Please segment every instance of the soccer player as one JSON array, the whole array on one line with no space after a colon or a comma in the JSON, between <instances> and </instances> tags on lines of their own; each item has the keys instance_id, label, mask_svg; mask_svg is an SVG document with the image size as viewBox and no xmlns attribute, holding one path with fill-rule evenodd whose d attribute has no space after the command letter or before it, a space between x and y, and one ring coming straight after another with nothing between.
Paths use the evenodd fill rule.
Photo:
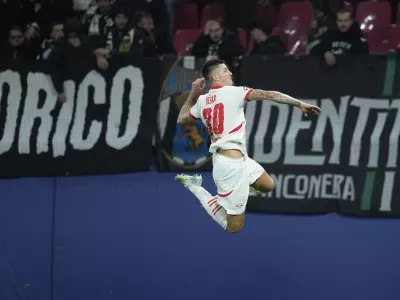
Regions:
<instances>
[{"instance_id":1,"label":"soccer player","mask_svg":"<svg viewBox=\"0 0 400 300\"><path fill-rule=\"evenodd\" d=\"M202 76L193 83L191 92L186 102L182 107L177 121L181 126L201 119L209 132L211 143L209 150L212 155L213 169L212 174L218 193L215 197L202 187L202 177L198 175L191 176L183 174L177 175L175 179L180 182L198 198L201 204L211 217L227 231L234 233L238 232L244 227L244 214L250 190L250 186L260 193L267 193L274 189L275 183L261 165L248 157L246 143L244 107L247 101L258 100L266 100L298 107L306 117L310 113L318 115L321 111L319 107L308 104L276 91L269 91L233 86L232 75L224 61L217 59L206 62L202 69ZM205 85L205 80L209 81L211 86L208 94L202 95Z\"/></svg>"}]
</instances>

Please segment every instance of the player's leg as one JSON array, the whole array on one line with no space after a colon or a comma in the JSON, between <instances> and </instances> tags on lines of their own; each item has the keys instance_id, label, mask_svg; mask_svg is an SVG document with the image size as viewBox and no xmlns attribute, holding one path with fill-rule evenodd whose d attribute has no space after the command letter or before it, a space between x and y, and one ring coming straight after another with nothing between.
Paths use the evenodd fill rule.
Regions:
<instances>
[{"instance_id":1,"label":"player's leg","mask_svg":"<svg viewBox=\"0 0 400 300\"><path fill-rule=\"evenodd\" d=\"M275 183L273 180L265 170L262 174L251 186L252 187L258 191L262 193L267 193L273 191L275 187Z\"/></svg>"},{"instance_id":2,"label":"player's leg","mask_svg":"<svg viewBox=\"0 0 400 300\"><path fill-rule=\"evenodd\" d=\"M248 158L246 161L246 165L247 171L249 175L249 185L251 186L250 191L251 195L262 193L266 193L270 192L275 188L275 184L273 180L260 164L252 159Z\"/></svg>"},{"instance_id":3,"label":"player's leg","mask_svg":"<svg viewBox=\"0 0 400 300\"><path fill-rule=\"evenodd\" d=\"M189 176L191 175L180 174L175 177L175 180L180 182L190 191L198 198L202 206L213 219L225 229L227 228L227 215L225 209L218 203L217 198L213 196L206 190L201 186L202 182L202 177L199 175Z\"/></svg>"},{"instance_id":4,"label":"player's leg","mask_svg":"<svg viewBox=\"0 0 400 300\"><path fill-rule=\"evenodd\" d=\"M229 232L234 233L238 233L244 226L244 220L245 214L244 212L238 215L227 215L227 226L226 230Z\"/></svg>"},{"instance_id":5,"label":"player's leg","mask_svg":"<svg viewBox=\"0 0 400 300\"><path fill-rule=\"evenodd\" d=\"M220 154L215 154L213 174L214 181L218 189L217 202L226 210L227 216L227 226L226 230L229 232L236 233L242 229L244 225L244 216L249 194L249 187L246 166L244 158L235 159L226 157Z\"/></svg>"}]
</instances>

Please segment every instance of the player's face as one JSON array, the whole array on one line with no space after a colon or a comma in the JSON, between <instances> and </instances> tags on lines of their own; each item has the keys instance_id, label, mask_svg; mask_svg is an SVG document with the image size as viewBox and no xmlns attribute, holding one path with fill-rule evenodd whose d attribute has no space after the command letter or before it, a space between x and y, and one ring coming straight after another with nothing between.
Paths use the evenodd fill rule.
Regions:
<instances>
[{"instance_id":1,"label":"player's face","mask_svg":"<svg viewBox=\"0 0 400 300\"><path fill-rule=\"evenodd\" d=\"M337 25L340 31L343 32L347 32L350 28L353 22L352 21L351 16L349 12L345 12L347 13L339 13L337 16Z\"/></svg>"},{"instance_id":2,"label":"player's face","mask_svg":"<svg viewBox=\"0 0 400 300\"><path fill-rule=\"evenodd\" d=\"M224 86L229 86L233 85L232 74L229 70L227 66L225 64L221 64L217 70L217 74L219 82Z\"/></svg>"}]
</instances>

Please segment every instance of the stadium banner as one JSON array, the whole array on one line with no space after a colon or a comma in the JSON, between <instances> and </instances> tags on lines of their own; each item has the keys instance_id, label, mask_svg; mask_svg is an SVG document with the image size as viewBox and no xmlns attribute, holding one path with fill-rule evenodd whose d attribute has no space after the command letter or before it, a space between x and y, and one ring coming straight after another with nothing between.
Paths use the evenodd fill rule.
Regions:
<instances>
[{"instance_id":1,"label":"stadium banner","mask_svg":"<svg viewBox=\"0 0 400 300\"><path fill-rule=\"evenodd\" d=\"M201 75L201 68L205 61L204 59L196 59L193 57L183 57L181 58L167 58L163 60L164 78L159 97L159 104L157 120L158 124L156 134L157 156L158 166L160 171L204 171L211 170L212 165L210 153L208 151L210 143L209 136L205 127L200 120L193 124L183 126L177 125L177 119L180 109L186 101L191 90L192 82Z\"/></svg>"},{"instance_id":2,"label":"stadium banner","mask_svg":"<svg viewBox=\"0 0 400 300\"><path fill-rule=\"evenodd\" d=\"M363 216L400 216L400 176L398 171L399 159L400 113L400 85L397 58L393 56L373 56L369 57L347 57L340 59L334 68L329 68L319 59L310 57L273 59L273 60L250 57L244 58L241 72L242 84L255 88L280 91L322 108L322 115L304 118L299 109L266 101L250 102L246 108L248 144L249 155L259 162L275 180L277 186L273 192L250 198L247 209L256 212L311 213L341 212L345 214Z\"/></svg>"},{"instance_id":3,"label":"stadium banner","mask_svg":"<svg viewBox=\"0 0 400 300\"><path fill-rule=\"evenodd\" d=\"M149 170L152 165L152 141L156 126L157 99L161 81L161 63L159 59L147 59L134 64L130 61L110 59L108 71L102 72L89 65L78 64L73 68L77 72L70 78L65 78L64 87L67 100L63 105L59 101L45 62L35 62L30 65L12 66L5 62L0 64L0 178L35 176L85 175L130 172Z\"/></svg>"}]
</instances>

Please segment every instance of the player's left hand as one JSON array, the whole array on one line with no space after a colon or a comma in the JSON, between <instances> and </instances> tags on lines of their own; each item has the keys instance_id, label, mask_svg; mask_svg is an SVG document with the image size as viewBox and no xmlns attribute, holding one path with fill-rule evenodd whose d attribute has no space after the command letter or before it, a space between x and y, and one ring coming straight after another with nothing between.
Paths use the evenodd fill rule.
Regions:
<instances>
[{"instance_id":1,"label":"player's left hand","mask_svg":"<svg viewBox=\"0 0 400 300\"><path fill-rule=\"evenodd\" d=\"M305 117L306 117L310 114L312 114L319 115L322 111L320 107L312 105L302 102L302 103L299 108L300 108Z\"/></svg>"},{"instance_id":2,"label":"player's left hand","mask_svg":"<svg viewBox=\"0 0 400 300\"><path fill-rule=\"evenodd\" d=\"M203 78L199 78L195 80L192 85L192 92L198 94L202 94L205 87L205 79Z\"/></svg>"}]
</instances>

